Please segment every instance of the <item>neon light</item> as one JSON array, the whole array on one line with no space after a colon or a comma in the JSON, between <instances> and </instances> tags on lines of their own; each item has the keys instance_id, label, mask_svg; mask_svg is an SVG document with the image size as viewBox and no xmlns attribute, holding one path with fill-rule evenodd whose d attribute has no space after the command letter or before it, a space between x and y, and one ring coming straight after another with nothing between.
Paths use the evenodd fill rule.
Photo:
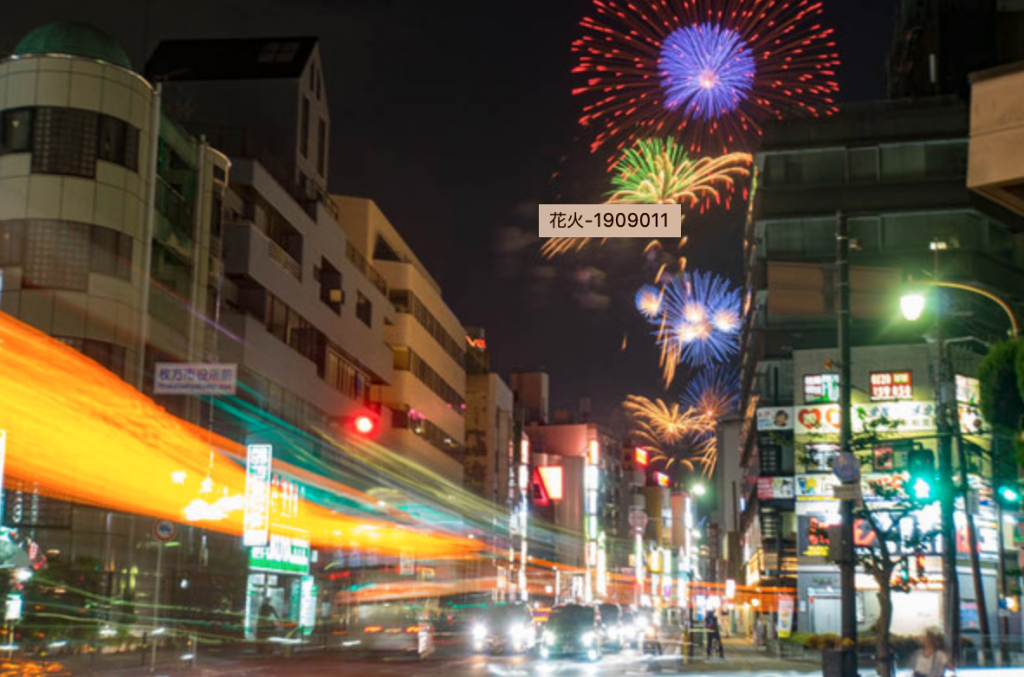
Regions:
<instances>
[{"instance_id":1,"label":"neon light","mask_svg":"<svg viewBox=\"0 0 1024 677\"><path fill-rule=\"evenodd\" d=\"M563 476L563 470L561 466L542 466L537 469L545 492L550 501L557 501L562 499L564 495Z\"/></svg>"},{"instance_id":2,"label":"neon light","mask_svg":"<svg viewBox=\"0 0 1024 677\"><path fill-rule=\"evenodd\" d=\"M589 442L588 453L588 464L595 466L599 464L600 456L600 450L599 443L596 439Z\"/></svg>"},{"instance_id":3,"label":"neon light","mask_svg":"<svg viewBox=\"0 0 1024 677\"><path fill-rule=\"evenodd\" d=\"M646 449L642 448L635 448L635 461L638 466L645 467L649 464L649 453Z\"/></svg>"},{"instance_id":4,"label":"neon light","mask_svg":"<svg viewBox=\"0 0 1024 677\"><path fill-rule=\"evenodd\" d=\"M654 476L656 484L660 487L670 487L670 481L669 476L663 473L659 472L655 472Z\"/></svg>"}]
</instances>

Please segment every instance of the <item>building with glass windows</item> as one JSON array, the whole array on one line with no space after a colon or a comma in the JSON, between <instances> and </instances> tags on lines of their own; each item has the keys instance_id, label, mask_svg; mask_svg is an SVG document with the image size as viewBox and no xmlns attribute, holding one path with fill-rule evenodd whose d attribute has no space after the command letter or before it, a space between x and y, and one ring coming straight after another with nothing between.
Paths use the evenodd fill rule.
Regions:
<instances>
[{"instance_id":1,"label":"building with glass windows","mask_svg":"<svg viewBox=\"0 0 1024 677\"><path fill-rule=\"evenodd\" d=\"M767 129L762 150L756 154L757 184L744 247L746 324L742 339L744 424L736 449L723 450L724 462L739 463L744 475L738 495L724 497L741 513L739 532L747 584L795 586L797 630L816 632L839 632L838 569L827 561L810 525L836 519L830 457L836 450L835 432L837 377L836 213L842 209L849 222L854 407L869 417L888 413L911 427L893 434L890 449L862 449L862 474L889 475L907 470L907 447L934 448L935 424L926 420L935 403L932 336L928 320L910 324L900 317L899 297L909 280L941 279L981 286L1019 303L1024 282L1024 223L1019 216L967 190L967 104L951 97L846 105L835 117L809 125L799 122L777 124ZM1005 337L1008 323L1001 308L974 294L942 294L945 344L957 376L971 378L988 345ZM937 550L927 552L914 604L899 607L909 613L940 609L936 591ZM990 474L987 436L969 427L958 434L982 488ZM977 630L977 608L965 550L959 563L961 601L976 614L963 621L964 631ZM983 549L982 576L993 628L997 604L995 593L996 555ZM862 629L868 629L877 613L870 579L858 576ZM894 633L934 624L935 613L927 619L905 615L894 618ZM984 510L991 509L991 486L981 491Z\"/></svg>"},{"instance_id":2,"label":"building with glass windows","mask_svg":"<svg viewBox=\"0 0 1024 677\"><path fill-rule=\"evenodd\" d=\"M384 337L393 354L394 371L390 384L383 389L382 402L394 413L391 429L381 442L446 479L461 485L463 478L463 460L466 424L466 330L444 300L441 288L387 218L372 200L343 196L331 196L354 256L365 268L379 270L395 312L394 321L386 326ZM357 312L372 313L371 300L360 294L355 300Z\"/></svg>"}]
</instances>

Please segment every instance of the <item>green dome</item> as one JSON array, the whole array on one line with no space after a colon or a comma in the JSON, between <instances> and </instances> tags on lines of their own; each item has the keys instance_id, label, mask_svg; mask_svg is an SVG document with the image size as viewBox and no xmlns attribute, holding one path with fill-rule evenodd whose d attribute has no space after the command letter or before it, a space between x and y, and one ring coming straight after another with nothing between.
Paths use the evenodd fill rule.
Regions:
<instances>
[{"instance_id":1,"label":"green dome","mask_svg":"<svg viewBox=\"0 0 1024 677\"><path fill-rule=\"evenodd\" d=\"M110 63L128 69L132 69L132 65L125 51L113 40L103 32L87 24L66 22L56 22L37 27L20 40L13 52L16 55L51 54L63 54L86 57Z\"/></svg>"}]
</instances>

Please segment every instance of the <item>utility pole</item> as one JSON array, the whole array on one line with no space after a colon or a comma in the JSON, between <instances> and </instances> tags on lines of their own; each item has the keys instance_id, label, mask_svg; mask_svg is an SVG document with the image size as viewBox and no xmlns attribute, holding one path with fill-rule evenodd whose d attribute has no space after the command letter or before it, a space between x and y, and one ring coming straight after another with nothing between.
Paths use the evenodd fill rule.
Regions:
<instances>
[{"instance_id":1,"label":"utility pole","mask_svg":"<svg viewBox=\"0 0 1024 677\"><path fill-rule=\"evenodd\" d=\"M943 335L942 308L940 301L935 304L935 339L937 359L936 381L938 388L938 402L936 422L939 447L939 482L942 544L942 565L945 590L945 619L944 626L954 664L958 664L960 631L959 585L956 567L956 540L954 522L954 499L951 443L952 431L950 416L950 406L952 394L949 382ZM934 258L934 282L941 282L940 251L942 245L937 241L932 243Z\"/></svg>"},{"instance_id":2,"label":"utility pole","mask_svg":"<svg viewBox=\"0 0 1024 677\"><path fill-rule=\"evenodd\" d=\"M843 211L838 210L836 217L838 292L838 325L837 332L840 368L839 387L840 429L840 454L850 453L852 433L851 420L851 372L849 246L849 235L847 219ZM843 645L842 677L854 677L858 676L857 663L856 589L853 526L853 500L844 498L841 502L841 547L842 557L840 565L841 611L841 625Z\"/></svg>"}]
</instances>

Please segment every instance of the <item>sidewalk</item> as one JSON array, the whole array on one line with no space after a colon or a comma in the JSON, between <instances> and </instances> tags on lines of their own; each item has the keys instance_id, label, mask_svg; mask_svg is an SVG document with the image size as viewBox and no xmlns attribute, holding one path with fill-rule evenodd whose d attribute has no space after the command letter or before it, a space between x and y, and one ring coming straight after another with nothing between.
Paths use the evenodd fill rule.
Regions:
<instances>
[{"instance_id":1,"label":"sidewalk","mask_svg":"<svg viewBox=\"0 0 1024 677\"><path fill-rule=\"evenodd\" d=\"M694 647L693 656L685 661L681 669L685 672L699 671L703 673L747 671L757 672L770 671L810 671L821 670L821 660L815 656L809 657L780 657L768 649L759 650L753 646L752 641L741 637L722 638L725 659L721 659L715 656L708 660L705 647L701 646ZM663 673L679 670L680 658L678 653L664 655L651 663L657 663Z\"/></svg>"}]
</instances>

